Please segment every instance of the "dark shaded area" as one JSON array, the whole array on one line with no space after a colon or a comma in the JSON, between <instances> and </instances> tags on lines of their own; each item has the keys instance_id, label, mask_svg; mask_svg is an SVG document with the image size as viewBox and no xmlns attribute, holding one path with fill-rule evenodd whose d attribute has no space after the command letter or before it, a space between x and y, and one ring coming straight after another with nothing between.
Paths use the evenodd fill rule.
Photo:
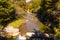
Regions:
<instances>
[{"instance_id":1,"label":"dark shaded area","mask_svg":"<svg viewBox=\"0 0 60 40\"><path fill-rule=\"evenodd\" d=\"M31 36L29 40L43 40L45 38L41 35L38 36L34 35L32 37Z\"/></svg>"},{"instance_id":2,"label":"dark shaded area","mask_svg":"<svg viewBox=\"0 0 60 40\"><path fill-rule=\"evenodd\" d=\"M47 24L48 26L49 22L52 26L56 26L57 27L59 23L57 22L59 21L56 16L52 15L53 14L43 13L43 10L38 10L37 15L37 16L39 20L40 21L44 23L42 24Z\"/></svg>"},{"instance_id":3,"label":"dark shaded area","mask_svg":"<svg viewBox=\"0 0 60 40\"><path fill-rule=\"evenodd\" d=\"M39 20L40 21L44 24L48 26L52 29L55 27L59 28L58 27L59 23L59 20L56 18L57 17L51 14L46 13L42 13L45 11L41 10L38 10L37 15L37 16Z\"/></svg>"},{"instance_id":4,"label":"dark shaded area","mask_svg":"<svg viewBox=\"0 0 60 40\"><path fill-rule=\"evenodd\" d=\"M57 27L58 29L59 21L60 20L58 20L56 15L52 15L54 14L53 11L56 10L55 3L59 0L53 1L48 1L50 4L47 3L47 1L43 0L42 3L41 7L43 7L37 11L37 17L39 21L43 23L43 24L48 26L51 30L50 33L54 33L54 29L52 28ZM49 9L53 10L49 13L46 11ZM48 6L49 7L46 6L47 4ZM57 12L56 13L57 15ZM51 15L51 13L52 13L52 14Z\"/></svg>"},{"instance_id":5,"label":"dark shaded area","mask_svg":"<svg viewBox=\"0 0 60 40\"><path fill-rule=\"evenodd\" d=\"M12 13L11 11L10 14L3 17L4 21L3 19L1 25L5 26L1 29L3 29L11 22L12 22L18 18L16 18L17 14L15 12L15 8Z\"/></svg>"},{"instance_id":6,"label":"dark shaded area","mask_svg":"<svg viewBox=\"0 0 60 40\"><path fill-rule=\"evenodd\" d=\"M7 38L5 37L1 37L0 35L0 40L7 40Z\"/></svg>"},{"instance_id":7,"label":"dark shaded area","mask_svg":"<svg viewBox=\"0 0 60 40\"><path fill-rule=\"evenodd\" d=\"M39 32L36 32L37 31L39 30L37 30L33 33L36 33L33 35L28 39L26 40L55 40L55 36L53 35L49 35L49 37L46 36L46 35ZM37 33L37 36L36 34Z\"/></svg>"},{"instance_id":8,"label":"dark shaded area","mask_svg":"<svg viewBox=\"0 0 60 40\"><path fill-rule=\"evenodd\" d=\"M8 3L4 2L0 2L0 6L5 7L3 8L8 8L7 5L8 7Z\"/></svg>"},{"instance_id":9,"label":"dark shaded area","mask_svg":"<svg viewBox=\"0 0 60 40\"><path fill-rule=\"evenodd\" d=\"M0 8L0 21L1 19L0 24L1 25L4 27L8 26L6 25L13 21L16 20L16 15L17 17L16 11L13 6L9 3L6 3L9 1L5 0L6 1L1 0L0 3L1 8L0 6L1 10Z\"/></svg>"},{"instance_id":10,"label":"dark shaded area","mask_svg":"<svg viewBox=\"0 0 60 40\"><path fill-rule=\"evenodd\" d=\"M0 40L16 40L13 38L9 38L0 36Z\"/></svg>"}]
</instances>

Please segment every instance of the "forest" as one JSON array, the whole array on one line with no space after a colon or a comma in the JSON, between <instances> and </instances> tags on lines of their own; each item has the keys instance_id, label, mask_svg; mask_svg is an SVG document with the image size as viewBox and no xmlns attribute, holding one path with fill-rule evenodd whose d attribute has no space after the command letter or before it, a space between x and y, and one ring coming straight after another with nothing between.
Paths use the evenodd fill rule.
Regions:
<instances>
[{"instance_id":1,"label":"forest","mask_svg":"<svg viewBox=\"0 0 60 40\"><path fill-rule=\"evenodd\" d=\"M4 28L6 28L7 26L12 26L13 28L18 28L18 29L20 28L22 31L21 32L24 32L24 30L22 30L26 28L26 23L25 22L30 20L31 21L32 20L32 24L31 25L33 25L31 27L34 26L34 24L33 23L36 23L35 25L38 25L38 29L39 29L39 31L44 34L44 33L52 34L56 36L57 40L60 40L60 0L31 0L29 2L26 2L26 0L0 0L0 34L1 34L1 30L4 30ZM29 22L27 22L27 25ZM30 14L28 14L30 12ZM29 15L31 15L30 17ZM30 11L28 12L28 11ZM27 12L28 12L28 13ZM28 15L28 16L27 16ZM23 26L22 25L23 25ZM22 26L22 27L21 26ZM30 30L30 29L29 29Z\"/></svg>"}]
</instances>

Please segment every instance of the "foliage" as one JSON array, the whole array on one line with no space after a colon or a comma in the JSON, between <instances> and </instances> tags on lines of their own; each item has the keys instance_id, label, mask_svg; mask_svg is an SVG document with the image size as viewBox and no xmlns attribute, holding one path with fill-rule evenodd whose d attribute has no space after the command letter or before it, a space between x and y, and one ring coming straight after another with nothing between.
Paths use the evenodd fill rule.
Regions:
<instances>
[{"instance_id":1,"label":"foliage","mask_svg":"<svg viewBox=\"0 0 60 40\"><path fill-rule=\"evenodd\" d=\"M54 32L53 28L56 27L57 27L58 23L59 23L57 17L54 15L52 15L52 11L55 10L56 10L55 4L57 4L55 3L59 1L57 0L54 1L54 0L47 1L49 0L42 0L41 9L40 8L37 12L37 16L40 21L44 24L48 26L52 31L54 34Z\"/></svg>"},{"instance_id":2,"label":"foliage","mask_svg":"<svg viewBox=\"0 0 60 40\"><path fill-rule=\"evenodd\" d=\"M10 2L7 1L9 0L0 0L0 24L4 25L5 27L6 25L6 24L10 22L10 21L15 19L15 11L13 7L10 3Z\"/></svg>"},{"instance_id":3,"label":"foliage","mask_svg":"<svg viewBox=\"0 0 60 40\"><path fill-rule=\"evenodd\" d=\"M15 0L15 1L13 1L13 3L10 0L0 0L0 25L2 27L2 25L5 26L8 24L9 26L18 27L20 24L24 22L24 20L19 18L20 19L14 20L16 18L15 10L16 10L16 12L18 14L18 16L21 16L21 14L24 16L23 13L26 13L27 10L29 10L30 12L36 12L38 18L40 22L39 24L39 28L42 33L46 32L51 33L52 30L52 33L55 33L56 36L57 36L58 39L60 37L60 16L57 16L57 15L60 15L60 14L59 14L60 12L59 11L60 11L60 0L31 0L29 3L26 3L25 0ZM13 22L11 22L13 20ZM56 12L56 11L58 11ZM59 10L59 11L58 10ZM59 12L59 13L58 12ZM11 23L10 22L11 22ZM9 24L8 23L9 23Z\"/></svg>"},{"instance_id":4,"label":"foliage","mask_svg":"<svg viewBox=\"0 0 60 40\"><path fill-rule=\"evenodd\" d=\"M40 32L45 33L50 33L51 29L47 26L40 22L39 23L39 28Z\"/></svg>"},{"instance_id":5,"label":"foliage","mask_svg":"<svg viewBox=\"0 0 60 40\"><path fill-rule=\"evenodd\" d=\"M56 7L59 11L60 9L60 0L56 3Z\"/></svg>"},{"instance_id":6,"label":"foliage","mask_svg":"<svg viewBox=\"0 0 60 40\"><path fill-rule=\"evenodd\" d=\"M57 40L59 40L60 38L60 28L54 28L56 34L55 34L57 38Z\"/></svg>"},{"instance_id":7,"label":"foliage","mask_svg":"<svg viewBox=\"0 0 60 40\"><path fill-rule=\"evenodd\" d=\"M22 8L23 8L24 11L27 11L29 9L30 12L35 12L40 8L41 0L31 0L30 2L26 3L25 0L21 0L17 2L17 6L18 5Z\"/></svg>"},{"instance_id":8,"label":"foliage","mask_svg":"<svg viewBox=\"0 0 60 40\"><path fill-rule=\"evenodd\" d=\"M29 4L28 2L28 6L27 4L29 10L32 12L36 12L40 7L41 3L41 0L32 0Z\"/></svg>"},{"instance_id":9,"label":"foliage","mask_svg":"<svg viewBox=\"0 0 60 40\"><path fill-rule=\"evenodd\" d=\"M19 7L23 9L23 11L26 10L26 4L25 0L19 0L21 1L17 1L16 3ZM15 3L15 2L14 1L14 3Z\"/></svg>"},{"instance_id":10,"label":"foliage","mask_svg":"<svg viewBox=\"0 0 60 40\"><path fill-rule=\"evenodd\" d=\"M0 29L4 28L2 27L4 26L0 25Z\"/></svg>"},{"instance_id":11,"label":"foliage","mask_svg":"<svg viewBox=\"0 0 60 40\"><path fill-rule=\"evenodd\" d=\"M12 26L16 28L17 28L24 22L23 19L20 18L8 24L8 26Z\"/></svg>"},{"instance_id":12,"label":"foliage","mask_svg":"<svg viewBox=\"0 0 60 40\"><path fill-rule=\"evenodd\" d=\"M44 27L42 26L42 28L41 28L41 26L40 26L40 29L43 32L43 30L42 29L44 29L46 33L46 31L49 31L50 33L54 33L57 36L57 38L59 38L60 39L59 37L60 37L60 32L59 29L60 29L60 16L59 16L60 15L60 12L59 13L60 9L58 9L59 8L59 5L57 6L56 5L59 2L59 0L42 0L42 4L40 6L42 7L37 11L37 16L41 23L42 22L42 24L44 24ZM48 29L50 29L50 30L45 30L47 27L48 26ZM56 29L54 29L55 27ZM53 12L53 11L55 11ZM45 26L46 25L46 27ZM51 32L51 31L53 31ZM59 3L60 4L60 3ZM59 11L58 10L59 10ZM56 31L57 30L57 31Z\"/></svg>"}]
</instances>

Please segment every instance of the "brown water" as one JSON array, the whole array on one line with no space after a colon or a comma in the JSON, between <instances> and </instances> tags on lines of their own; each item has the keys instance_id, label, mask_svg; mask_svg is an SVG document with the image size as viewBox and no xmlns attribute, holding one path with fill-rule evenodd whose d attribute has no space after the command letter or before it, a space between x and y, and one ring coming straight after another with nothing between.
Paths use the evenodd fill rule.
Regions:
<instances>
[{"instance_id":1,"label":"brown water","mask_svg":"<svg viewBox=\"0 0 60 40\"><path fill-rule=\"evenodd\" d=\"M25 28L29 31L32 31L37 28L38 28L38 23L35 16L32 15L32 13L27 13L26 16L27 17L26 20L27 22L26 23L27 27Z\"/></svg>"}]
</instances>

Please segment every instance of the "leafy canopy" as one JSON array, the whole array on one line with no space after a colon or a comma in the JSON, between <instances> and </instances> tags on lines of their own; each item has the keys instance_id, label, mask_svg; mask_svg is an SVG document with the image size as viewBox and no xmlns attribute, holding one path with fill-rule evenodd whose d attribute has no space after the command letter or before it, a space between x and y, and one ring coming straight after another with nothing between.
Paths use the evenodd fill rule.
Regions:
<instances>
[{"instance_id":1,"label":"leafy canopy","mask_svg":"<svg viewBox=\"0 0 60 40\"><path fill-rule=\"evenodd\" d=\"M10 3L10 1L6 0L0 0L0 24L5 25L9 22L14 19L15 13L15 11L13 7Z\"/></svg>"}]
</instances>

